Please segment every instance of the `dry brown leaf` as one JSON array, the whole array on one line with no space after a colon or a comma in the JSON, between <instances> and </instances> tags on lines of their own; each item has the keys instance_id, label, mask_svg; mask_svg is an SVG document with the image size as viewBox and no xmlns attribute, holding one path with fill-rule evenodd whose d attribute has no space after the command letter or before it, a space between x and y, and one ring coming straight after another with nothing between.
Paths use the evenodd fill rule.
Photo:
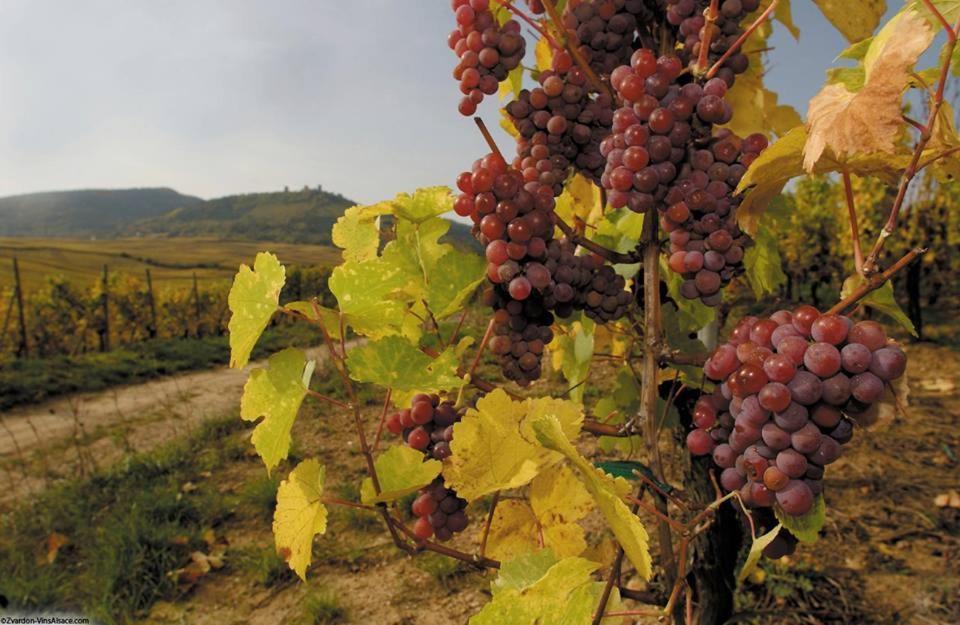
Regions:
<instances>
[{"instance_id":1,"label":"dry brown leaf","mask_svg":"<svg viewBox=\"0 0 960 625\"><path fill-rule=\"evenodd\" d=\"M865 84L861 90L854 93L841 84L827 85L811 100L807 115L808 137L804 150L804 167L809 173L828 147L838 157L860 153L882 152L891 153L895 150L895 140L903 125L901 104L903 92L907 85L910 69L933 40L934 33L927 21L914 11L909 11L898 16L885 37L878 36L868 54Z\"/></svg>"},{"instance_id":2,"label":"dry brown leaf","mask_svg":"<svg viewBox=\"0 0 960 625\"><path fill-rule=\"evenodd\" d=\"M53 564L57 557L59 550L69 542L68 538L63 534L54 531L47 537L47 547L46 560L48 564Z\"/></svg>"},{"instance_id":3,"label":"dry brown leaf","mask_svg":"<svg viewBox=\"0 0 960 625\"><path fill-rule=\"evenodd\" d=\"M935 497L934 504L940 508L947 508L945 507L960 509L960 494L956 491L949 491L951 492L941 494Z\"/></svg>"}]
</instances>

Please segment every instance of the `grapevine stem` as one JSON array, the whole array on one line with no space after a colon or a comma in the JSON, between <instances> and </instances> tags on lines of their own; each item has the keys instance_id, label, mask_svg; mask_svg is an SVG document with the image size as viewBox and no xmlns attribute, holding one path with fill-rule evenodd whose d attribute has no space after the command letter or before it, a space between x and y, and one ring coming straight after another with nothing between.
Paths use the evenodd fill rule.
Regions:
<instances>
[{"instance_id":1,"label":"grapevine stem","mask_svg":"<svg viewBox=\"0 0 960 625\"><path fill-rule=\"evenodd\" d=\"M377 512L377 507L354 502L347 501L342 499L330 497L324 497L321 501L325 504L337 505L342 506L366 510Z\"/></svg>"},{"instance_id":2,"label":"grapevine stem","mask_svg":"<svg viewBox=\"0 0 960 625\"><path fill-rule=\"evenodd\" d=\"M663 514L654 507L639 499L631 498L630 501L637 507L649 513L657 518L661 522L666 523L675 530L679 532L683 532L686 531L686 526L672 519L668 516Z\"/></svg>"},{"instance_id":3,"label":"grapevine stem","mask_svg":"<svg viewBox=\"0 0 960 625\"><path fill-rule=\"evenodd\" d=\"M864 262L859 233L858 220L855 205L851 179L849 171L845 168L842 173L851 232L855 263L856 270L858 274L863 275L863 264Z\"/></svg>"},{"instance_id":4,"label":"grapevine stem","mask_svg":"<svg viewBox=\"0 0 960 625\"><path fill-rule=\"evenodd\" d=\"M659 449L656 417L657 411L657 377L663 345L660 311L660 281L658 235L658 219L654 216L648 215L644 221L642 239L646 244L643 250L644 325L644 353L641 398L641 414L644 418L645 438L650 466L654 479L664 482ZM667 522L660 520L658 524L659 548L668 584L672 584L676 578L676 562L674 558L671 529ZM655 497L657 510L664 516L669 516L666 496Z\"/></svg>"},{"instance_id":5,"label":"grapevine stem","mask_svg":"<svg viewBox=\"0 0 960 625\"><path fill-rule=\"evenodd\" d=\"M461 315L457 325L455 329L448 342L444 344L444 347L451 345L456 341L458 337L468 313L468 309L465 309Z\"/></svg>"},{"instance_id":6,"label":"grapevine stem","mask_svg":"<svg viewBox=\"0 0 960 625\"><path fill-rule=\"evenodd\" d=\"M879 274L875 273L866 278L865 282L852 293L832 307L826 314L840 314L851 308L864 297L881 286L925 253L928 249L921 247L917 247L910 251L887 270Z\"/></svg>"},{"instance_id":7,"label":"grapevine stem","mask_svg":"<svg viewBox=\"0 0 960 625\"><path fill-rule=\"evenodd\" d=\"M674 350L668 349L664 349L661 355L661 362L682 365L702 366L705 364L707 357L705 354L687 354Z\"/></svg>"},{"instance_id":8,"label":"grapevine stem","mask_svg":"<svg viewBox=\"0 0 960 625\"><path fill-rule=\"evenodd\" d=\"M706 75L707 79L711 79L721 67L725 61L739 49L760 25L768 19L778 4L779 0L773 0L766 10L755 20L714 64L709 70ZM703 56L703 52L701 48L701 56Z\"/></svg>"},{"instance_id":9,"label":"grapevine stem","mask_svg":"<svg viewBox=\"0 0 960 625\"><path fill-rule=\"evenodd\" d=\"M957 152L960 151L960 146L956 146L943 151L939 154L932 157L923 162L918 166L918 170L921 170L927 167L933 163Z\"/></svg>"},{"instance_id":10,"label":"grapevine stem","mask_svg":"<svg viewBox=\"0 0 960 625\"><path fill-rule=\"evenodd\" d=\"M506 163L507 162L481 117L475 116L474 120L492 153L494 154Z\"/></svg>"},{"instance_id":11,"label":"grapevine stem","mask_svg":"<svg viewBox=\"0 0 960 625\"><path fill-rule=\"evenodd\" d=\"M312 397L321 400L328 402L337 406L345 409L349 409L350 405L310 389L306 389L306 393Z\"/></svg>"},{"instance_id":12,"label":"grapevine stem","mask_svg":"<svg viewBox=\"0 0 960 625\"><path fill-rule=\"evenodd\" d=\"M719 0L711 0L710 6L704 11L705 23L703 30L703 37L701 41L699 53L696 68L698 72L707 66L709 50L712 43L713 32L715 27L715 23L719 13Z\"/></svg>"},{"instance_id":13,"label":"grapevine stem","mask_svg":"<svg viewBox=\"0 0 960 625\"><path fill-rule=\"evenodd\" d=\"M467 379L472 379L474 373L478 366L486 346L495 327L495 321L492 317L489 322L486 330L482 338L476 354L469 370L466 375Z\"/></svg>"},{"instance_id":14,"label":"grapevine stem","mask_svg":"<svg viewBox=\"0 0 960 625\"><path fill-rule=\"evenodd\" d=\"M411 538L419 549L430 551L466 562L482 568L488 568L499 569L501 565L499 561L480 555L471 554L429 541L420 539L408 528L402 523L393 517L389 517L391 525L404 534Z\"/></svg>"},{"instance_id":15,"label":"grapevine stem","mask_svg":"<svg viewBox=\"0 0 960 625\"><path fill-rule=\"evenodd\" d=\"M936 14L948 33L948 40L944 55L937 87L928 118L915 147L911 161L901 177L897 195L886 222L864 263L864 275L876 274L878 270L877 261L887 239L895 231L900 211L904 203L908 189L919 168L919 163L925 148L932 136L932 131L943 104L944 92L957 42L957 33L960 29L960 18L952 29L930 0L924 0L925 5Z\"/></svg>"},{"instance_id":16,"label":"grapevine stem","mask_svg":"<svg viewBox=\"0 0 960 625\"><path fill-rule=\"evenodd\" d=\"M386 394L380 419L372 449L375 453L379 446L389 406L392 396L392 388L388 387Z\"/></svg>"},{"instance_id":17,"label":"grapevine stem","mask_svg":"<svg viewBox=\"0 0 960 625\"><path fill-rule=\"evenodd\" d=\"M557 11L553 0L542 0L542 3L546 10L554 26L563 39L566 49L570 54L574 61L583 72L587 79L598 93L603 93L613 98L613 94L609 91L607 87L597 75L583 56L578 46L575 36L571 36L564 26L561 18Z\"/></svg>"},{"instance_id":18,"label":"grapevine stem","mask_svg":"<svg viewBox=\"0 0 960 625\"><path fill-rule=\"evenodd\" d=\"M568 224L559 217L555 215L556 219L556 225L574 244L579 245L615 264L631 264L641 260L632 254L627 254L611 250L601 245L594 242L579 234Z\"/></svg>"},{"instance_id":19,"label":"grapevine stem","mask_svg":"<svg viewBox=\"0 0 960 625\"><path fill-rule=\"evenodd\" d=\"M611 568L595 614L591 625L600 625L613 587L620 575L623 561L625 555L625 551L622 545L618 545L617 553ZM641 485L638 494L638 499L642 497L646 486ZM635 515L639 506L635 503L631 511Z\"/></svg>"},{"instance_id":20,"label":"grapevine stem","mask_svg":"<svg viewBox=\"0 0 960 625\"><path fill-rule=\"evenodd\" d=\"M500 498L500 492L499 490L494 493L485 524L480 547L480 555L485 557L486 548L489 534L491 527L494 513Z\"/></svg>"}]
</instances>

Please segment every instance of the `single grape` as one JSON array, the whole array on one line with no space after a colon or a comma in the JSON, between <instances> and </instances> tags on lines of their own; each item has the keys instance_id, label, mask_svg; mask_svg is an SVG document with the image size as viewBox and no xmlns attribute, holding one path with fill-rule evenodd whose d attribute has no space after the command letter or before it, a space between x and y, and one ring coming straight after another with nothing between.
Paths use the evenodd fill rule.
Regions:
<instances>
[{"instance_id":1,"label":"single grape","mask_svg":"<svg viewBox=\"0 0 960 625\"><path fill-rule=\"evenodd\" d=\"M813 493L804 481L796 480L790 480L788 484L781 490L776 493L776 500L785 513L792 516L800 516L806 514L812 508L814 497Z\"/></svg>"}]
</instances>

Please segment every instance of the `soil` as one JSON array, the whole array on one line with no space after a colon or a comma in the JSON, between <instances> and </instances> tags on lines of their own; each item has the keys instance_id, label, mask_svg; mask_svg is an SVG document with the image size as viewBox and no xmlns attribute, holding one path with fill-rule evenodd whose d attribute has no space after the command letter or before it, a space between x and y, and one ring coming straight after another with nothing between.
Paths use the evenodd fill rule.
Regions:
<instances>
[{"instance_id":1,"label":"soil","mask_svg":"<svg viewBox=\"0 0 960 625\"><path fill-rule=\"evenodd\" d=\"M935 505L937 496L960 488L960 354L948 348L923 343L908 346L909 404L904 411L868 429L859 429L843 458L829 468L826 477L827 524L818 543L800 546L795 555L778 563L764 563L764 572L747 582L737 600L745 615L736 622L946 625L960 623L960 510ZM159 625L174 623L253 623L267 625L304 622L304 596L321 588L333 594L346 615L339 622L397 625L463 623L487 601L493 574L473 570L465 563L449 567L429 553L410 558L395 548L381 524L352 509L332 508L329 532L317 541L307 585L292 578L269 586L255 579L240 563L240 554L271 549L272 539L269 516L240 509L215 531L228 540L227 566L206 576L176 601L157 603L143 622ZM115 431L122 428L130 445L140 450L176 436L208 415L235 411L245 372L220 370L122 389L83 400L83 421L88 437L77 436L66 400L7 414L6 422L16 434L23 454L43 449L42 455L70 453L80 457L94 453L103 464L106 440L123 453ZM330 491L360 481L363 463L346 416L309 407L295 425L295 441L326 464ZM226 493L239 493L244 485L265 475L261 461L252 454L210 477ZM471 526L453 545L471 552L478 542L483 510L473 510ZM363 413L372 430L380 409L372 404ZM28 423L32 422L40 438L57 437L40 445ZM173 408L175 401L186 398L191 408ZM654 536L652 517L643 517ZM673 455L666 462L679 462L682 457ZM95 427L101 436L88 436Z\"/></svg>"}]
</instances>

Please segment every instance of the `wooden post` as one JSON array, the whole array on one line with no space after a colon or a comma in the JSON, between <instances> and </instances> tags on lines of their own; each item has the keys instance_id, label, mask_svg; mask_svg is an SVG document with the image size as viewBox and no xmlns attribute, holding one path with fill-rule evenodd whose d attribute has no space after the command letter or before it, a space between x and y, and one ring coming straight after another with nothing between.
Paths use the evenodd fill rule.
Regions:
<instances>
[{"instance_id":1,"label":"wooden post","mask_svg":"<svg viewBox=\"0 0 960 625\"><path fill-rule=\"evenodd\" d=\"M10 320L15 300L13 294L11 292L11 297L9 301L2 326L0 329L0 352L1 354L5 343Z\"/></svg>"},{"instance_id":2,"label":"wooden post","mask_svg":"<svg viewBox=\"0 0 960 625\"><path fill-rule=\"evenodd\" d=\"M147 329L149 338L156 338L158 334L158 326L156 305L152 283L152 278L150 269L146 267L146 278L147 296L150 313L150 324Z\"/></svg>"},{"instance_id":3,"label":"wooden post","mask_svg":"<svg viewBox=\"0 0 960 625\"><path fill-rule=\"evenodd\" d=\"M103 321L100 337L100 349L102 353L110 350L110 342L109 305L108 282L108 266L104 264L102 274L102 285L101 302Z\"/></svg>"},{"instance_id":4,"label":"wooden post","mask_svg":"<svg viewBox=\"0 0 960 625\"><path fill-rule=\"evenodd\" d=\"M196 272L193 272L193 291L194 301L195 321L196 335L199 339L201 335L201 315L198 285Z\"/></svg>"},{"instance_id":5,"label":"wooden post","mask_svg":"<svg viewBox=\"0 0 960 625\"><path fill-rule=\"evenodd\" d=\"M13 265L15 289L15 294L17 302L19 326L20 330L20 342L17 349L17 354L18 358L25 358L29 356L28 335L25 320L23 297L23 291L18 262L17 258L13 257Z\"/></svg>"}]
</instances>

